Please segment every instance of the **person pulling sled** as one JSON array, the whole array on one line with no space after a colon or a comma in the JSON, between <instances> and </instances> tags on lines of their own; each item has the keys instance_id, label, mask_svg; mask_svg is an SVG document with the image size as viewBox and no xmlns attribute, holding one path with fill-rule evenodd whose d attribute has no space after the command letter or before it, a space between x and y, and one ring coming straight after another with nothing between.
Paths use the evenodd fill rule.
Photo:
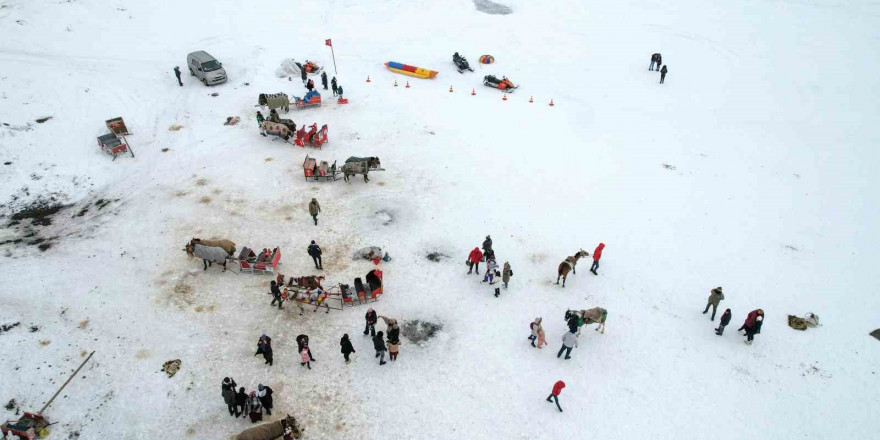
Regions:
<instances>
[{"instance_id":1,"label":"person pulling sled","mask_svg":"<svg viewBox=\"0 0 880 440\"><path fill-rule=\"evenodd\" d=\"M461 56L458 52L455 52L453 56L453 61L457 68L459 73L463 73L464 70L468 70L472 72L474 71L469 65L469 64L465 57Z\"/></svg>"}]
</instances>

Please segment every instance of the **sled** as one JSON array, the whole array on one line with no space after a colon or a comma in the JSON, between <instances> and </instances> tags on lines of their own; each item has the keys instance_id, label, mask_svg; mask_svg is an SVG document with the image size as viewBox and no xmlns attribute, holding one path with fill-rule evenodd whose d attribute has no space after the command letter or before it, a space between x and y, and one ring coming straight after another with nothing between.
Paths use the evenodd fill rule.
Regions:
<instances>
[{"instance_id":1,"label":"sled","mask_svg":"<svg viewBox=\"0 0 880 440\"><path fill-rule=\"evenodd\" d=\"M498 89L506 93L511 93L520 86L516 85L511 81L505 77L499 79L493 75L488 75L484 77L483 84L486 86Z\"/></svg>"},{"instance_id":2,"label":"sled","mask_svg":"<svg viewBox=\"0 0 880 440\"><path fill-rule=\"evenodd\" d=\"M338 180L341 171L337 168L335 160L332 165L327 162L329 161L318 161L314 158L312 158L307 155L304 161L303 166L305 180L330 182Z\"/></svg>"},{"instance_id":3,"label":"sled","mask_svg":"<svg viewBox=\"0 0 880 440\"><path fill-rule=\"evenodd\" d=\"M306 145L320 149L323 144L329 142L328 135L328 127L325 123L319 131L317 128L317 124L311 124L307 133L304 125L296 134L295 144L301 147L305 147Z\"/></svg>"},{"instance_id":4,"label":"sled","mask_svg":"<svg viewBox=\"0 0 880 440\"><path fill-rule=\"evenodd\" d=\"M97 137L97 142L100 148L107 154L112 156L114 161L118 155L128 152L134 157L133 151L130 148L124 135L122 135L111 132Z\"/></svg>"},{"instance_id":5,"label":"sled","mask_svg":"<svg viewBox=\"0 0 880 440\"><path fill-rule=\"evenodd\" d=\"M397 73L424 79L433 78L439 73L437 71L404 64L392 61L390 61L383 64L391 71Z\"/></svg>"},{"instance_id":6,"label":"sled","mask_svg":"<svg viewBox=\"0 0 880 440\"><path fill-rule=\"evenodd\" d=\"M322 66L320 66L313 62L306 60L305 64L300 63L294 60L294 64L302 71L305 66L306 73L307 75L318 74L318 75L322 73L324 69Z\"/></svg>"},{"instance_id":7,"label":"sled","mask_svg":"<svg viewBox=\"0 0 880 440\"><path fill-rule=\"evenodd\" d=\"M294 97L294 105L295 109L300 110L305 108L316 107L320 107L322 102L321 99L321 95L317 91L313 90L306 94L304 98Z\"/></svg>"},{"instance_id":8,"label":"sled","mask_svg":"<svg viewBox=\"0 0 880 440\"><path fill-rule=\"evenodd\" d=\"M238 261L241 272L248 272L254 274L269 274L276 273L282 254L279 247L274 248L271 252L266 253L262 252L258 254L248 247L244 247L239 254Z\"/></svg>"}]
</instances>

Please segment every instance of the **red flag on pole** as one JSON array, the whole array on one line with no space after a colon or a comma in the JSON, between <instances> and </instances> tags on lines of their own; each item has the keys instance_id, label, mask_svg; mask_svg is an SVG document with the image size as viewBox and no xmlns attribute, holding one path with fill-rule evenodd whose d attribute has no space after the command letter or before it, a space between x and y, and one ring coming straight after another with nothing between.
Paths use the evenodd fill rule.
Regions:
<instances>
[{"instance_id":1,"label":"red flag on pole","mask_svg":"<svg viewBox=\"0 0 880 440\"><path fill-rule=\"evenodd\" d=\"M326 46L330 46L332 47L331 39L327 39L325 40L325 44Z\"/></svg>"}]
</instances>

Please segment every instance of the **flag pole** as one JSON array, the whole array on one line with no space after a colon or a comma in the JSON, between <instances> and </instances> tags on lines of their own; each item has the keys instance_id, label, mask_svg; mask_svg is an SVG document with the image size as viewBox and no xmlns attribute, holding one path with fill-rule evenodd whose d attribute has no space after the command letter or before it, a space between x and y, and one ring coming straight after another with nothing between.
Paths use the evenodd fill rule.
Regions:
<instances>
[{"instance_id":1,"label":"flag pole","mask_svg":"<svg viewBox=\"0 0 880 440\"><path fill-rule=\"evenodd\" d=\"M335 56L335 52L334 47L332 43L332 39L327 39L325 43L327 43L327 45L331 47L331 54L333 59L334 67L334 75L338 76L338 70L336 65Z\"/></svg>"}]
</instances>

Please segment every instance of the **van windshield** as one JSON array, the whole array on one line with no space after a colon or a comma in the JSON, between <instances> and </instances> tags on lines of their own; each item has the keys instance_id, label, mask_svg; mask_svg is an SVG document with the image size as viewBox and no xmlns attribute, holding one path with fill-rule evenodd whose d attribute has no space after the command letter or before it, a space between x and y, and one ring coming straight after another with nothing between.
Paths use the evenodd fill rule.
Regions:
<instances>
[{"instance_id":1,"label":"van windshield","mask_svg":"<svg viewBox=\"0 0 880 440\"><path fill-rule=\"evenodd\" d=\"M208 72L220 69L221 68L221 64L217 61L216 60L212 60L203 64L202 67L203 71Z\"/></svg>"}]
</instances>

